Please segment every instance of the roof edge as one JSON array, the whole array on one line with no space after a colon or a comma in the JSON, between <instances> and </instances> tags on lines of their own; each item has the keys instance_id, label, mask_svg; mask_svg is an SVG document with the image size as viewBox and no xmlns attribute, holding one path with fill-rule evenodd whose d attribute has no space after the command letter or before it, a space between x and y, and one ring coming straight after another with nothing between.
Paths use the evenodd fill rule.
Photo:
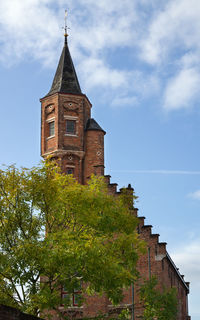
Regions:
<instances>
[{"instance_id":1,"label":"roof edge","mask_svg":"<svg viewBox=\"0 0 200 320\"><path fill-rule=\"evenodd\" d=\"M85 131L102 131L105 135L106 133L100 126L96 121L94 118L89 118L86 124Z\"/></svg>"},{"instance_id":2,"label":"roof edge","mask_svg":"<svg viewBox=\"0 0 200 320\"><path fill-rule=\"evenodd\" d=\"M82 96L86 98L91 107L92 107L92 104L86 94L82 93L67 93L58 92L54 93L50 94L52 95L47 95L39 99L40 103L41 102L45 99L46 99L55 95L65 95L78 96Z\"/></svg>"},{"instance_id":3,"label":"roof edge","mask_svg":"<svg viewBox=\"0 0 200 320\"><path fill-rule=\"evenodd\" d=\"M167 251L166 252L166 258L169 260L175 271L178 276L187 290L187 293L189 293L189 288L185 281L182 277L175 264Z\"/></svg>"}]
</instances>

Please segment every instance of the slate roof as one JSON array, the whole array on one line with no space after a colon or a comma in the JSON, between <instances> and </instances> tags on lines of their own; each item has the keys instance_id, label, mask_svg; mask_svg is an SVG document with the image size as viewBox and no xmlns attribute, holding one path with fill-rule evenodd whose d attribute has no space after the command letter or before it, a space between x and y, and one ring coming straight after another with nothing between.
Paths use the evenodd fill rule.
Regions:
<instances>
[{"instance_id":1,"label":"slate roof","mask_svg":"<svg viewBox=\"0 0 200 320\"><path fill-rule=\"evenodd\" d=\"M86 132L87 130L91 130L104 131L102 132L106 133L93 118L89 118L91 119L88 119L86 126Z\"/></svg>"},{"instance_id":2,"label":"slate roof","mask_svg":"<svg viewBox=\"0 0 200 320\"><path fill-rule=\"evenodd\" d=\"M46 96L53 95L51 94L58 93L66 93L77 94L81 94L81 89L79 83L73 63L68 46L67 40L67 36L65 36L65 41L58 65L54 78L51 89L50 90Z\"/></svg>"}]
</instances>

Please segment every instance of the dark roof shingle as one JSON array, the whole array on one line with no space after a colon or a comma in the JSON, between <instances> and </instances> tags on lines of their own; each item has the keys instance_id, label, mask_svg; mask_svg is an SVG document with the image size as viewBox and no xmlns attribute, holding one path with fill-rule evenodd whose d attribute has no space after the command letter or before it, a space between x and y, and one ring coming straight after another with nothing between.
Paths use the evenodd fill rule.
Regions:
<instances>
[{"instance_id":1,"label":"dark roof shingle","mask_svg":"<svg viewBox=\"0 0 200 320\"><path fill-rule=\"evenodd\" d=\"M93 118L89 118L91 119L88 119L86 126L86 132L87 130L91 130L104 131L102 132L106 133Z\"/></svg>"}]
</instances>

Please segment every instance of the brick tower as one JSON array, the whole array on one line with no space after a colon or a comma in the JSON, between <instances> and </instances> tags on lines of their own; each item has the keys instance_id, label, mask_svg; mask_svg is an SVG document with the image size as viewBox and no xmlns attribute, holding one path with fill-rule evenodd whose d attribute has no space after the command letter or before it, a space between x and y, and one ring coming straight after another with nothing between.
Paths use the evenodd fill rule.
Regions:
<instances>
[{"instance_id":1,"label":"brick tower","mask_svg":"<svg viewBox=\"0 0 200 320\"><path fill-rule=\"evenodd\" d=\"M91 116L91 109L92 105L86 95L82 93L68 47L67 38L66 34L63 48L51 89L47 95L41 99L41 154L43 158L50 156L59 161L63 172L67 174L73 174L80 184L86 184L88 179L92 173L99 175L104 175L104 138L105 132ZM152 225L145 225L144 221L145 217L138 217L138 232L140 238L146 241L147 248L147 252L139 257L137 267L142 279L147 279L154 275L157 277L160 290L164 284L167 288L176 287L178 299L178 311L177 320L190 320L188 313L188 305L187 301L189 292L189 284L179 272L167 251L166 247L166 243L159 242L159 235L152 233ZM132 319L137 320L141 319L143 311L143 307L140 302L138 291L140 286L139 282L135 282L134 287L124 290L124 298L118 306L113 306L105 296L100 297L96 296L89 297L85 297L87 302L83 306L79 306L74 302L66 311L60 306L60 312L71 314L71 319L75 319L85 317L93 317L100 312L111 317L118 314L123 308L128 308L132 314ZM121 193L117 191L117 184L110 182L110 176L106 175L105 180L108 185L108 192L116 197ZM132 213L137 217L137 209L132 208ZM128 187L129 192L134 192L130 185ZM56 314L53 320L59 320Z\"/></svg>"},{"instance_id":2,"label":"brick tower","mask_svg":"<svg viewBox=\"0 0 200 320\"><path fill-rule=\"evenodd\" d=\"M91 109L92 105L86 95L82 93L70 53L67 40L67 34L65 34L64 46L62 52L54 78L51 89L45 97L41 99L42 108L41 121L41 154L43 158L50 156L59 161L63 172L67 174L73 174L79 183L85 184L92 173L99 175L104 175L104 138L105 132L91 116Z\"/></svg>"}]
</instances>

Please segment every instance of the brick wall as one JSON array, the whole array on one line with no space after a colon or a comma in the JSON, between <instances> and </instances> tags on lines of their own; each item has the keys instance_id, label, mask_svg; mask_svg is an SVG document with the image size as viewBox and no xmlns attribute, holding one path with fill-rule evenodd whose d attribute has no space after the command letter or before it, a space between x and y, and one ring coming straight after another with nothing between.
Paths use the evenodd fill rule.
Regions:
<instances>
[{"instance_id":1,"label":"brick wall","mask_svg":"<svg viewBox=\"0 0 200 320\"><path fill-rule=\"evenodd\" d=\"M91 174L93 173L97 175L104 175L104 132L102 131L94 130L90 130L86 132L85 137L85 148L86 154L85 152L84 167L84 183L86 183L88 178L90 178Z\"/></svg>"}]
</instances>

